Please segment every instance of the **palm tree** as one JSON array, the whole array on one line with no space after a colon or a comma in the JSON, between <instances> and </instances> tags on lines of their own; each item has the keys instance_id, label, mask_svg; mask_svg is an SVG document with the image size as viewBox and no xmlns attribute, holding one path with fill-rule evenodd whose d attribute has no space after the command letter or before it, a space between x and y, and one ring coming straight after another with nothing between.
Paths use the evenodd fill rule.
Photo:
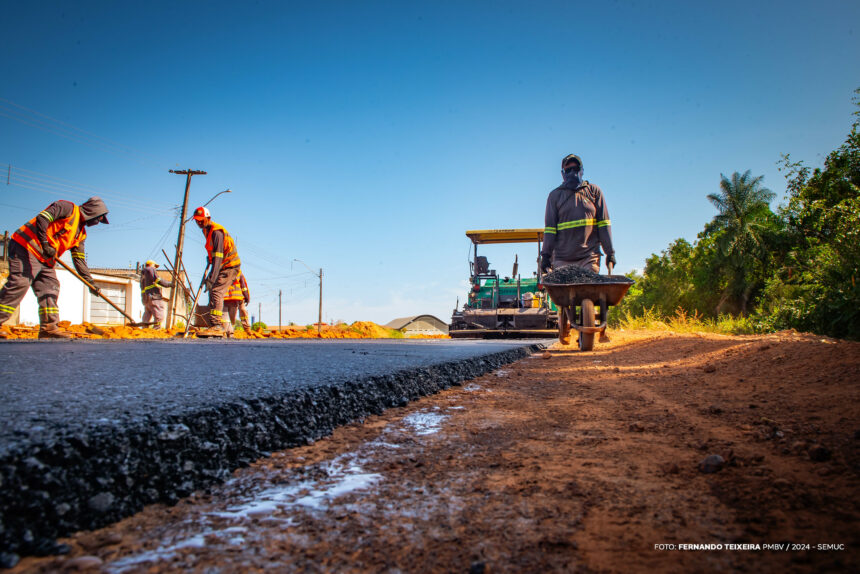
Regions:
<instances>
[{"instance_id":1,"label":"palm tree","mask_svg":"<svg viewBox=\"0 0 860 574\"><path fill-rule=\"evenodd\" d=\"M708 194L707 197L719 212L708 226L708 231L719 233L717 244L730 275L730 281L721 301L721 304L732 298L737 303L741 313L746 314L748 301L755 286L748 280L753 264L756 260L764 261L767 256L767 249L763 237L763 233L768 224L771 213L769 203L777 195L761 185L764 176L752 177L750 169L742 174L734 172L730 179L721 173L721 192Z\"/></svg>"}]
</instances>

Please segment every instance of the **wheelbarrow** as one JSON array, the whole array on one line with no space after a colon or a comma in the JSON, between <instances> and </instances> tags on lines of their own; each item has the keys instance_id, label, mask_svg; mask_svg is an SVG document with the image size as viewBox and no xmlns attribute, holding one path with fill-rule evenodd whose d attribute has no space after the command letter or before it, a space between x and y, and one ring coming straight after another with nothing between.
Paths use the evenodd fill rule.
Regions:
<instances>
[{"instance_id":1,"label":"wheelbarrow","mask_svg":"<svg viewBox=\"0 0 860 574\"><path fill-rule=\"evenodd\" d=\"M570 327L579 332L579 348L583 351L591 351L594 346L595 335L599 333L604 338L607 324L608 308L620 302L634 281L622 276L613 276L613 282L564 284L542 283L559 311L558 329L560 342L565 343ZM595 317L595 306L599 306L599 313ZM577 314L577 306L580 310Z\"/></svg>"}]
</instances>

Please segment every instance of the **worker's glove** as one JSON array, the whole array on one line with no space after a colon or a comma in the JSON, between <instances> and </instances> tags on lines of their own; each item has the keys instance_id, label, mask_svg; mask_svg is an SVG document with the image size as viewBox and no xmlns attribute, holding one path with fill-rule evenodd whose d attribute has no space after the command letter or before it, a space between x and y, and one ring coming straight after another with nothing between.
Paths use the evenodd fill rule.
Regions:
<instances>
[{"instance_id":1,"label":"worker's glove","mask_svg":"<svg viewBox=\"0 0 860 574\"><path fill-rule=\"evenodd\" d=\"M41 244L42 252L44 256L48 259L54 259L57 252L55 248L46 242Z\"/></svg>"},{"instance_id":2,"label":"worker's glove","mask_svg":"<svg viewBox=\"0 0 860 574\"><path fill-rule=\"evenodd\" d=\"M614 267L616 264L616 259L614 253L610 255L609 255L607 259L607 263L611 263Z\"/></svg>"},{"instance_id":3,"label":"worker's glove","mask_svg":"<svg viewBox=\"0 0 860 574\"><path fill-rule=\"evenodd\" d=\"M249 305L250 303L250 298L246 298L244 299L245 305Z\"/></svg>"},{"instance_id":4,"label":"worker's glove","mask_svg":"<svg viewBox=\"0 0 860 574\"><path fill-rule=\"evenodd\" d=\"M543 273L548 273L551 267L551 261L550 257L546 256L542 256L540 266L542 274Z\"/></svg>"},{"instance_id":5,"label":"worker's glove","mask_svg":"<svg viewBox=\"0 0 860 574\"><path fill-rule=\"evenodd\" d=\"M97 286L93 285L93 286L89 288L90 293L93 295L100 296L101 290Z\"/></svg>"},{"instance_id":6,"label":"worker's glove","mask_svg":"<svg viewBox=\"0 0 860 574\"><path fill-rule=\"evenodd\" d=\"M210 292L215 283L214 279L210 275L204 282L204 289L206 292Z\"/></svg>"}]
</instances>

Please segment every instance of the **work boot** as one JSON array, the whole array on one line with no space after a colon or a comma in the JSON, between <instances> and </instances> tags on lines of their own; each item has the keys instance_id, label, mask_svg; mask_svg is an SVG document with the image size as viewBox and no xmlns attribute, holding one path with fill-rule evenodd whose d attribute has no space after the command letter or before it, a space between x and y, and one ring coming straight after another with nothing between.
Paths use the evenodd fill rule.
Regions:
<instances>
[{"instance_id":1,"label":"work boot","mask_svg":"<svg viewBox=\"0 0 860 574\"><path fill-rule=\"evenodd\" d=\"M200 330L196 332L197 337L216 337L223 338L226 334L224 329L221 325L217 325L204 329Z\"/></svg>"},{"instance_id":2,"label":"work boot","mask_svg":"<svg viewBox=\"0 0 860 574\"><path fill-rule=\"evenodd\" d=\"M55 324L41 325L38 335L38 339L47 339L51 338L56 339L68 339L73 338L73 335L60 328Z\"/></svg>"}]
</instances>

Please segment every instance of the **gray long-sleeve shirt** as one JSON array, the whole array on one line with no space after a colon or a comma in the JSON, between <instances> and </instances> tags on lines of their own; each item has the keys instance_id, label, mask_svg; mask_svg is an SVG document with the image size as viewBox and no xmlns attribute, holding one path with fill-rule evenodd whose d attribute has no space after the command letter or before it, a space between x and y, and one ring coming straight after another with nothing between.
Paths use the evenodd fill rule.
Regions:
<instances>
[{"instance_id":1,"label":"gray long-sleeve shirt","mask_svg":"<svg viewBox=\"0 0 860 574\"><path fill-rule=\"evenodd\" d=\"M607 257L615 253L612 244L610 217L602 191L599 187L586 181L575 190L562 186L555 189L549 194L546 205L544 242L542 248L542 256L556 261L573 262L599 261L601 254L601 245Z\"/></svg>"},{"instance_id":2,"label":"gray long-sleeve shirt","mask_svg":"<svg viewBox=\"0 0 860 574\"><path fill-rule=\"evenodd\" d=\"M163 295L161 291L161 287L169 288L173 287L173 283L160 278L155 267L146 266L141 273L140 285L141 291L141 297L145 303L149 299L162 299Z\"/></svg>"}]
</instances>

